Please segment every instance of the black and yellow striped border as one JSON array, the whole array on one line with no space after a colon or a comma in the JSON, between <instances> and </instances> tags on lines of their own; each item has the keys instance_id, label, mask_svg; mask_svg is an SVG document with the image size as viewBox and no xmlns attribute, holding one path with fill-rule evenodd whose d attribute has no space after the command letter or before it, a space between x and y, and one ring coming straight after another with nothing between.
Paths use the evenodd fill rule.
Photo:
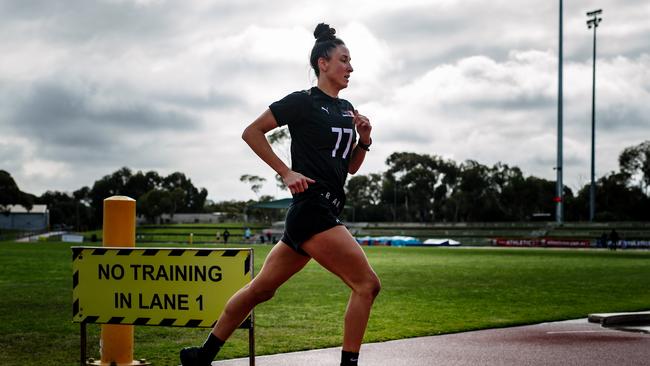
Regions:
<instances>
[{"instance_id":1,"label":"black and yellow striped border","mask_svg":"<svg viewBox=\"0 0 650 366\"><path fill-rule=\"evenodd\" d=\"M244 275L250 275L252 280L253 249L183 248L122 248L114 247L110 248L104 247L72 247L72 257L73 263L85 255L100 256L167 256L172 257L189 256L206 257L210 256L229 257L235 257L246 253L246 258L244 262ZM79 270L75 270L72 277L73 297L72 309L74 322L85 323L110 324L187 327L202 327L209 328L213 327L215 322L208 322L198 319L154 318L105 317L94 315L80 315L79 297L76 292L79 285ZM239 327L250 330L254 325L250 315Z\"/></svg>"}]
</instances>

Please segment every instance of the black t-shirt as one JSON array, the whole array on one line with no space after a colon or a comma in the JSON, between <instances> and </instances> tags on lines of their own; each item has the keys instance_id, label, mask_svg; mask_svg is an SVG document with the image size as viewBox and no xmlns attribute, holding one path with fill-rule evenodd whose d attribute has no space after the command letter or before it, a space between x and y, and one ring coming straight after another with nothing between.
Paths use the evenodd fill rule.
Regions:
<instances>
[{"instance_id":1,"label":"black t-shirt","mask_svg":"<svg viewBox=\"0 0 650 366\"><path fill-rule=\"evenodd\" d=\"M300 173L315 180L304 193L294 195L294 201L298 201L315 193L321 194L340 210L343 206L345 201L344 186L347 176L352 149L356 141L356 133L353 122L354 110L352 104L343 99L331 97L316 87L309 90L294 92L268 106L279 125L288 125L291 138L291 148L292 170Z\"/></svg>"}]
</instances>

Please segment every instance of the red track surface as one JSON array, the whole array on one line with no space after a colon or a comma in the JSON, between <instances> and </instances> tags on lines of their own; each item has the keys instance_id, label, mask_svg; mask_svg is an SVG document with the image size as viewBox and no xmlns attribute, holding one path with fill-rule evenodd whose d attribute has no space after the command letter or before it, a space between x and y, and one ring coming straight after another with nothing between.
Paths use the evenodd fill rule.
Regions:
<instances>
[{"instance_id":1,"label":"red track surface","mask_svg":"<svg viewBox=\"0 0 650 366\"><path fill-rule=\"evenodd\" d=\"M650 365L650 334L638 332L626 332L603 328L597 324L588 323L586 319L508 328L477 331L454 334L368 344L363 344L359 365L364 366L440 365L450 366L479 365L517 366L528 365L578 365L603 366ZM340 348L326 349L257 357L255 366L338 366L340 361ZM248 366L248 359L233 360L214 362L212 366Z\"/></svg>"}]
</instances>

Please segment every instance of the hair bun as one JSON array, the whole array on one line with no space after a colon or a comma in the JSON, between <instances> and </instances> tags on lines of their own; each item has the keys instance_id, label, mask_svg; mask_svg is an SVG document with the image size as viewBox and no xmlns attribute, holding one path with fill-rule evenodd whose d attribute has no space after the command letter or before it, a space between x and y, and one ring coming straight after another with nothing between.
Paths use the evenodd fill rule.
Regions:
<instances>
[{"instance_id":1,"label":"hair bun","mask_svg":"<svg viewBox=\"0 0 650 366\"><path fill-rule=\"evenodd\" d=\"M336 39L335 35L336 31L335 29L330 27L329 25L324 23L319 23L321 24L318 24L313 34L316 39L316 42L320 42L332 40Z\"/></svg>"}]
</instances>

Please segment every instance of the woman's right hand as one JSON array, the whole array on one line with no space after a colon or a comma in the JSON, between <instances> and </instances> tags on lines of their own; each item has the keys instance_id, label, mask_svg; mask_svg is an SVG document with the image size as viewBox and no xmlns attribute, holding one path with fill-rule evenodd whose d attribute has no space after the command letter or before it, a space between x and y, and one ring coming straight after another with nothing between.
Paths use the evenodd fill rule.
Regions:
<instances>
[{"instance_id":1,"label":"woman's right hand","mask_svg":"<svg viewBox=\"0 0 650 366\"><path fill-rule=\"evenodd\" d=\"M292 170L290 170L281 177L284 183L290 190L291 194L295 194L303 192L308 189L308 185L316 182L316 181Z\"/></svg>"}]
</instances>

